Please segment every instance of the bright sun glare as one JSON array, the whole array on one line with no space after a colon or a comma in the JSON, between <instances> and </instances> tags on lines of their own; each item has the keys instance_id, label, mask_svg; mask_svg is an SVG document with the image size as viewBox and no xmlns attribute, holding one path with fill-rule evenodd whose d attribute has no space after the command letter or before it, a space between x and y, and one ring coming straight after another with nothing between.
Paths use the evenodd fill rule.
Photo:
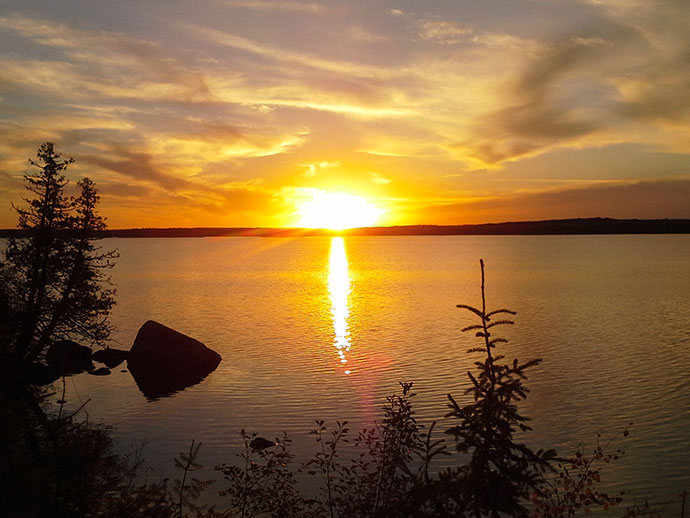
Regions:
<instances>
[{"instance_id":1,"label":"bright sun glare","mask_svg":"<svg viewBox=\"0 0 690 518\"><path fill-rule=\"evenodd\" d=\"M383 211L371 204L362 197L340 193L329 193L321 191L315 191L312 199L303 203L299 208L300 219L296 225L303 228L326 228L336 230L370 226L374 225Z\"/></svg>"}]
</instances>

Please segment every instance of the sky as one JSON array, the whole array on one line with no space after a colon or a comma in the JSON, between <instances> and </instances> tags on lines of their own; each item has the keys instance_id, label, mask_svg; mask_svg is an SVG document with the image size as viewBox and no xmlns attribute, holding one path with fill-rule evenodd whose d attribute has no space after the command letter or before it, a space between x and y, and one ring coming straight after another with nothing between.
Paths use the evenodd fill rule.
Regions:
<instances>
[{"instance_id":1,"label":"sky","mask_svg":"<svg viewBox=\"0 0 690 518\"><path fill-rule=\"evenodd\" d=\"M41 142L54 141L64 156L76 159L68 172L73 184L83 175L94 179L102 195L101 211L111 228L146 227L297 227L306 204L330 194L360 197L377 214L376 225L456 224L582 217L647 218L690 218L690 6L686 0L405 0L401 1L153 0L4 0L0 6L0 228L13 228L18 220L11 206L25 196L22 177Z\"/></svg>"}]
</instances>

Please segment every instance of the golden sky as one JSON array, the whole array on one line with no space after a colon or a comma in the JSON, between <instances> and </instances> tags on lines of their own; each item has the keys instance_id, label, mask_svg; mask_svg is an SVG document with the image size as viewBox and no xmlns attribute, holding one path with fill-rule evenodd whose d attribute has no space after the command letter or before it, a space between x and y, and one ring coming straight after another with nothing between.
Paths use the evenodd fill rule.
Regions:
<instances>
[{"instance_id":1,"label":"golden sky","mask_svg":"<svg viewBox=\"0 0 690 518\"><path fill-rule=\"evenodd\" d=\"M102 210L111 227L236 226L295 226L301 221L300 207L326 193L365 198L378 216L377 224L453 224L596 216L624 218L690 217L690 8L685 0L419 0L415 1L133 0L86 0L70 1L4 0L0 8L0 228L13 228L17 221L9 203L24 196L21 176L41 142L52 140L65 155L76 158L71 177L90 176L102 190Z\"/></svg>"}]
</instances>

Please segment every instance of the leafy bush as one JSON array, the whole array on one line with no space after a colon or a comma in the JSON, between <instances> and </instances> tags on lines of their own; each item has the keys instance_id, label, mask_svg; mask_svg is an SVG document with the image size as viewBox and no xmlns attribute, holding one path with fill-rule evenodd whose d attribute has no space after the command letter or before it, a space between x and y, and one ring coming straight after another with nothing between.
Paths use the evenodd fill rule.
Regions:
<instances>
[{"instance_id":1,"label":"leafy bush","mask_svg":"<svg viewBox=\"0 0 690 518\"><path fill-rule=\"evenodd\" d=\"M288 468L294 456L287 450L291 441L286 436L281 440L276 440L272 447L257 447L253 446L257 434L249 435L243 429L241 433L245 450L237 456L241 459L241 466L221 464L214 469L221 472L229 484L220 494L228 497L229 511L217 514L221 516L247 518L263 515L286 517L310 516L309 509L312 503L301 496L296 487L296 472Z\"/></svg>"},{"instance_id":2,"label":"leafy bush","mask_svg":"<svg viewBox=\"0 0 690 518\"><path fill-rule=\"evenodd\" d=\"M546 480L532 496L532 502L534 506L533 515L542 518L572 518L580 511L588 513L596 506L606 511L621 504L624 493L611 494L599 490L598 485L601 481L601 475L602 465L617 461L624 452L618 448L613 451L609 449L613 441L620 436L626 437L630 434L627 429L610 438L604 445L600 444L601 435L597 435L597 444L591 455L585 455L579 447L574 456L564 459L559 459L558 464L557 475L552 481ZM629 511L627 515L634 514Z\"/></svg>"}]
</instances>

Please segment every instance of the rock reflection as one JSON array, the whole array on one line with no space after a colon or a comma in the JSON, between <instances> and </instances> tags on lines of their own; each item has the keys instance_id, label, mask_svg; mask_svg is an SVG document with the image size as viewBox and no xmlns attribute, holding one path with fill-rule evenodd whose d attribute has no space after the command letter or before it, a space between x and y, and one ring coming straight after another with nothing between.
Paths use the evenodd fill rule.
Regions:
<instances>
[{"instance_id":1,"label":"rock reflection","mask_svg":"<svg viewBox=\"0 0 690 518\"><path fill-rule=\"evenodd\" d=\"M334 345L339 357L340 365L343 369L345 374L350 374L352 369L348 364L347 354L351 348L350 334L348 322L349 314L348 299L351 289L348 264L344 241L343 237L333 237L331 243L329 265L329 276L328 281L334 332Z\"/></svg>"}]
</instances>

